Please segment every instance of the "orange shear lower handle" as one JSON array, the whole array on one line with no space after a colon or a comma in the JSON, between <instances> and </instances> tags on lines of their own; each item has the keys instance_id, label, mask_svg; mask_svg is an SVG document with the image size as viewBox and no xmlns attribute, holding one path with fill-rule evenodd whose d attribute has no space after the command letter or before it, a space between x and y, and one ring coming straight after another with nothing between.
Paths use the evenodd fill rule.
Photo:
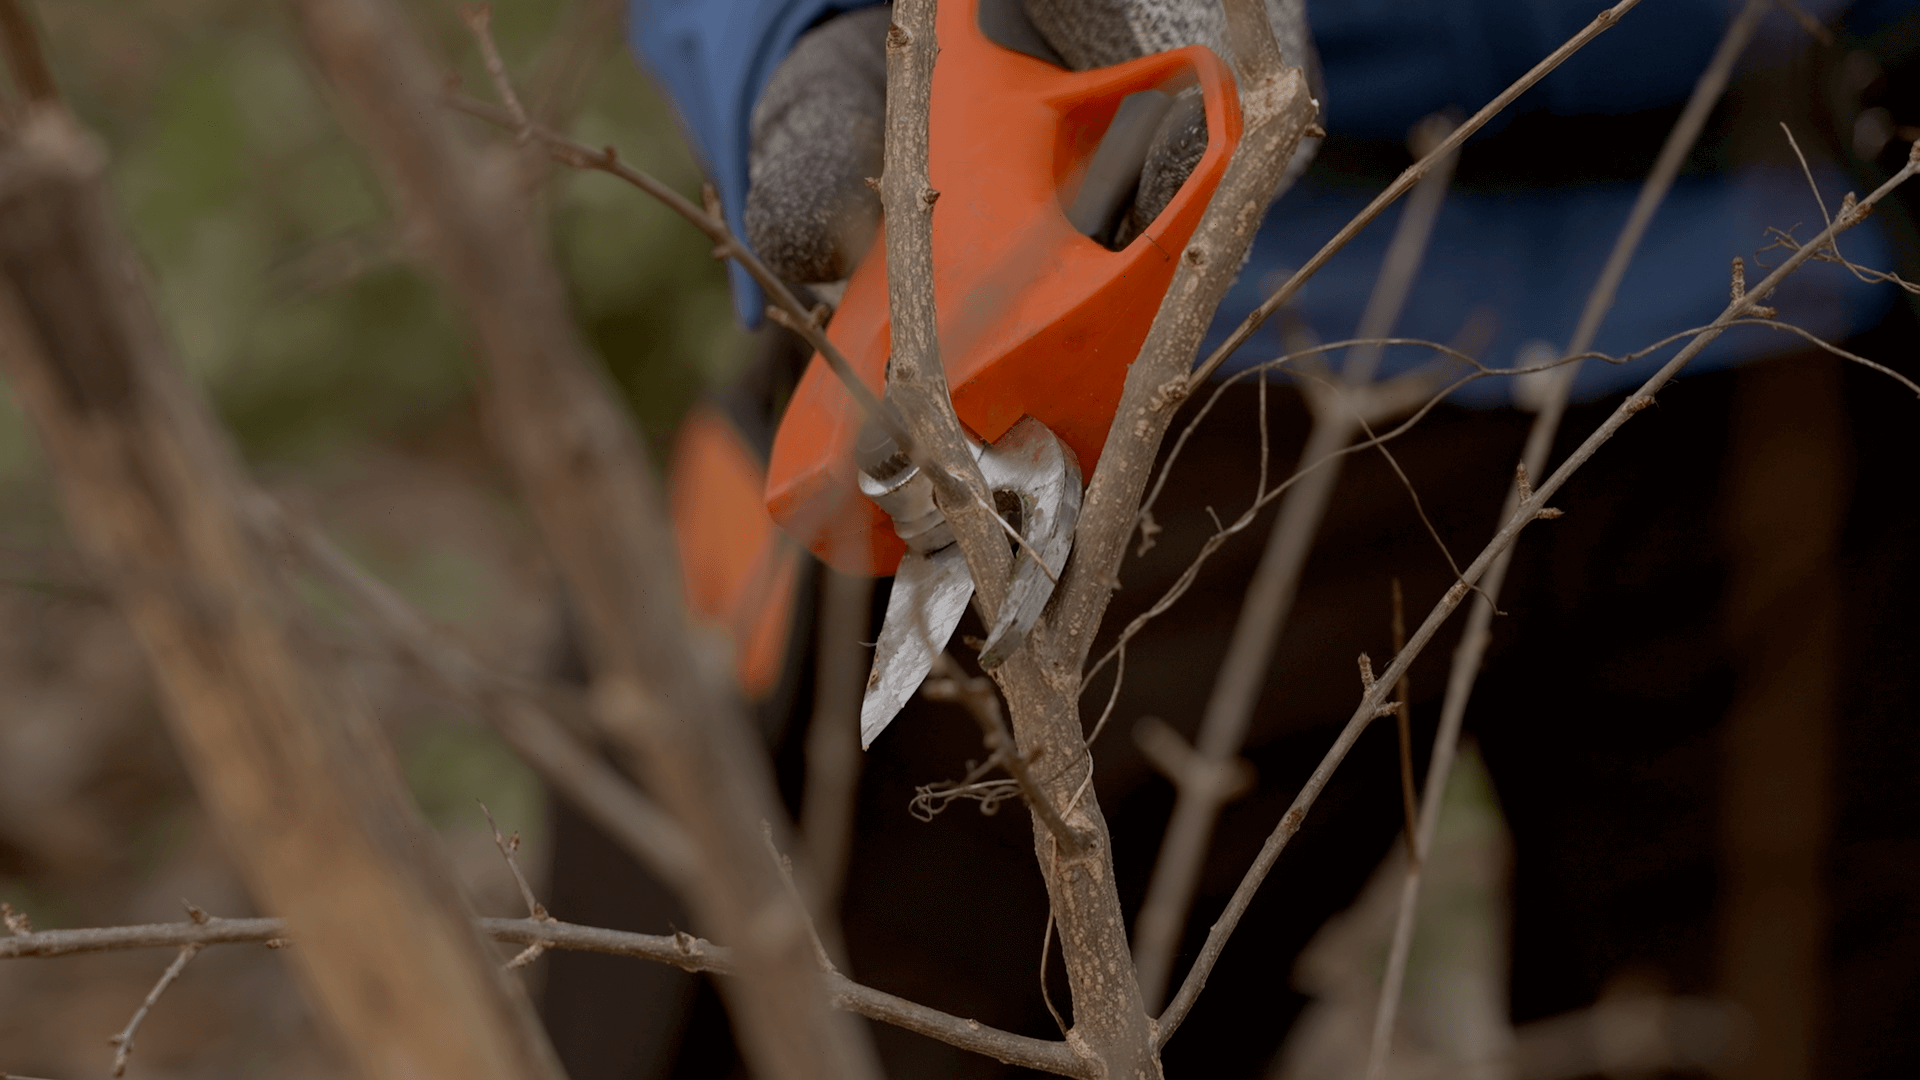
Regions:
<instances>
[{"instance_id":1,"label":"orange shear lower handle","mask_svg":"<svg viewBox=\"0 0 1920 1080\"><path fill-rule=\"evenodd\" d=\"M762 700L774 691L784 670L799 581L801 551L776 528L764 505L765 470L752 448L716 408L696 405L681 425L671 458L668 482L672 515L689 610L699 620L726 628L734 643L735 670L742 692L751 700Z\"/></svg>"}]
</instances>

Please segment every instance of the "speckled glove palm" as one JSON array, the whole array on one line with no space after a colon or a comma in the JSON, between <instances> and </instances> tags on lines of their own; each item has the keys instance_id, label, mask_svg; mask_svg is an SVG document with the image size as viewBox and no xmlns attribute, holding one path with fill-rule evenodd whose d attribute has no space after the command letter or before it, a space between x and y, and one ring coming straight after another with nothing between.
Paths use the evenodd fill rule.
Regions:
<instances>
[{"instance_id":1,"label":"speckled glove palm","mask_svg":"<svg viewBox=\"0 0 1920 1080\"><path fill-rule=\"evenodd\" d=\"M838 16L803 36L777 70L756 105L751 121L750 188L744 213L749 242L776 273L799 283L843 280L870 243L881 214L879 199L865 181L881 172L885 97L884 35L891 15L884 4ZM1231 61L1218 0L1024 0L1024 12L1002 11L1018 25L1009 33L1038 35L1032 43L1075 71L1101 67L1191 44L1204 44ZM1152 139L1130 208L1114 230L1122 243L1163 210L1196 165L1206 146L1206 125L1197 90L1179 94ZM1289 63L1304 64L1317 87L1317 64L1307 26L1305 0L1265 0L1282 54ZM1303 147L1289 173L1303 169L1312 147Z\"/></svg>"}]
</instances>

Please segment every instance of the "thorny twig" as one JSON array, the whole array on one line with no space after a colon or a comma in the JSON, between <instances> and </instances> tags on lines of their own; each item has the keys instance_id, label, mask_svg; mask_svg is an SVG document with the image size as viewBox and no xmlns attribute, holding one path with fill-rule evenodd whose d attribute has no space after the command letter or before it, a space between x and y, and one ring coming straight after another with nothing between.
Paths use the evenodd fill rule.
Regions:
<instances>
[{"instance_id":1,"label":"thorny twig","mask_svg":"<svg viewBox=\"0 0 1920 1080\"><path fill-rule=\"evenodd\" d=\"M838 970L830 955L796 882L791 858L780 851L774 839L770 822L762 821L762 836L768 853L777 868L790 899L805 916L805 928L822 971L834 973Z\"/></svg>"},{"instance_id":2,"label":"thorny twig","mask_svg":"<svg viewBox=\"0 0 1920 1080\"><path fill-rule=\"evenodd\" d=\"M1164 1043L1188 1013L1256 891L1349 750L1383 703L1386 694L1442 625L1470 593L1470 585L1480 580L1550 499L1626 422L1643 409L1639 402L1649 399L1759 299L1767 296L1831 237L1836 228L1832 225L1808 246L1796 252L1741 301L1733 304L1622 402L1536 490L1532 499L1520 504L1465 572L1463 581L1452 587L1433 608L1371 693L1365 694L1343 730L1275 828L1211 931L1178 994L1159 1020L1159 1040ZM1918 147L1904 167L1859 204L1871 207L1920 170L1920 151Z\"/></svg>"},{"instance_id":3,"label":"thorny twig","mask_svg":"<svg viewBox=\"0 0 1920 1080\"><path fill-rule=\"evenodd\" d=\"M605 172L641 189L695 226L715 242L714 255L735 260L774 302L766 314L772 320L801 337L825 358L831 369L865 415L883 427L904 449L913 447L912 439L895 412L884 404L860 378L839 348L825 335L821 311L805 306L787 285L733 235L723 216L697 205L647 173L628 164L612 146L596 150L534 121L523 130L556 161L574 168ZM510 111L449 89L441 98L452 109L515 131L521 130ZM717 207L717 197L709 187L702 195ZM929 465L914 456L915 464Z\"/></svg>"},{"instance_id":4,"label":"thorny twig","mask_svg":"<svg viewBox=\"0 0 1920 1080\"><path fill-rule=\"evenodd\" d=\"M861 985L836 972L822 976L833 1006L1007 1063L1064 1076L1094 1080L1094 1070L1063 1042L1042 1040L1006 1032ZM272 947L288 943L285 922L275 917L33 932L27 937L0 937L0 960L137 949L251 943ZM686 971L733 975L739 970L734 950L686 934L652 935L589 927L553 920L479 918L473 924L482 935L505 943L617 955L666 963Z\"/></svg>"},{"instance_id":5,"label":"thorny twig","mask_svg":"<svg viewBox=\"0 0 1920 1080\"><path fill-rule=\"evenodd\" d=\"M134 1049L134 1040L139 1028L164 992L181 974L187 965L205 946L197 942L180 945L176 958L162 974L121 1032L109 1038L108 1043L116 1048L111 1076L123 1076ZM213 917L188 902L185 907L195 925L205 926L215 921Z\"/></svg>"},{"instance_id":6,"label":"thorny twig","mask_svg":"<svg viewBox=\"0 0 1920 1080\"><path fill-rule=\"evenodd\" d=\"M529 918L535 921L551 921L551 916L538 900L515 858L520 845L520 834L516 831L509 837L504 837L484 801L479 805L488 823L495 843L513 876L529 912ZM527 947L505 964L505 969L512 970L530 965L545 951L546 945L535 944Z\"/></svg>"}]
</instances>

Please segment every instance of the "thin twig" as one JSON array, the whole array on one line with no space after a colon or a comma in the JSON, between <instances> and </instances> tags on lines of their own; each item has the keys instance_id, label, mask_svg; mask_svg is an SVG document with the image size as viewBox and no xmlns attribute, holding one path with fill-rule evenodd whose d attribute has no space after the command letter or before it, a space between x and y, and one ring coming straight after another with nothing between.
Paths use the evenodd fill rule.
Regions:
<instances>
[{"instance_id":1,"label":"thin twig","mask_svg":"<svg viewBox=\"0 0 1920 1080\"><path fill-rule=\"evenodd\" d=\"M529 918L538 921L550 920L551 916L537 899L528 881L518 865L516 856L520 843L520 837L517 831L509 838L503 836L489 809L483 801L478 803L489 825L494 842L510 870L529 912ZM545 945L535 944L527 947L505 964L507 971L530 966L545 950Z\"/></svg>"},{"instance_id":2,"label":"thin twig","mask_svg":"<svg viewBox=\"0 0 1920 1080\"><path fill-rule=\"evenodd\" d=\"M823 977L834 1007L928 1036L936 1040L1010 1064L1063 1076L1094 1080L1097 1072L1064 1043L1017 1035L939 1011L857 983L836 972ZM33 932L29 937L0 937L0 960L137 949L248 943L272 945L286 943L287 927L282 919L256 918ZM652 935L589 927L558 921L483 918L474 920L475 929L484 936L506 943L625 956L670 964L686 971L733 975L739 968L733 950L686 934Z\"/></svg>"},{"instance_id":3,"label":"thin twig","mask_svg":"<svg viewBox=\"0 0 1920 1080\"><path fill-rule=\"evenodd\" d=\"M1276 311L1296 294L1300 287L1383 210L1411 188L1444 157L1455 150L1508 105L1635 7L1640 0L1623 0L1600 13L1593 21L1459 126L1424 157L1414 163L1295 272L1192 372L1187 384L1189 392L1194 392Z\"/></svg>"},{"instance_id":4,"label":"thin twig","mask_svg":"<svg viewBox=\"0 0 1920 1080\"><path fill-rule=\"evenodd\" d=\"M108 1043L116 1048L111 1076L123 1076L134 1048L134 1040L140 1026L166 989L178 978L188 964L203 948L201 944L191 943L180 946L176 957L160 977L121 1032L109 1038Z\"/></svg>"},{"instance_id":5,"label":"thin twig","mask_svg":"<svg viewBox=\"0 0 1920 1080\"><path fill-rule=\"evenodd\" d=\"M695 226L715 242L715 255L735 260L774 302L768 317L797 334L820 354L867 418L880 425L922 468L929 465L914 454L915 444L896 413L886 406L854 371L848 359L826 335L814 312L801 303L792 290L745 245L734 237L723 216L708 212L649 174L628 164L611 145L598 151L536 122L530 122L524 130L555 160L574 168L604 172L637 187ZM510 111L450 90L441 95L444 103L454 110L512 130L521 130Z\"/></svg>"},{"instance_id":6,"label":"thin twig","mask_svg":"<svg viewBox=\"0 0 1920 1080\"><path fill-rule=\"evenodd\" d=\"M529 912L529 917L538 920L549 918L547 911L537 899L528 881L517 862L516 855L520 845L520 837L517 831L509 838L503 836L490 810L484 802L478 802L489 825L493 840L510 870Z\"/></svg>"},{"instance_id":7,"label":"thin twig","mask_svg":"<svg viewBox=\"0 0 1920 1080\"><path fill-rule=\"evenodd\" d=\"M773 861L780 875L790 899L806 917L806 930L821 970L825 972L834 972L838 970L823 941L817 926L808 911L807 905L796 883L791 859L780 851L774 839L770 822L762 821L762 834L768 854Z\"/></svg>"},{"instance_id":8,"label":"thin twig","mask_svg":"<svg viewBox=\"0 0 1920 1080\"><path fill-rule=\"evenodd\" d=\"M1470 693L1491 639L1491 622L1512 556L1510 548L1494 559L1455 651L1427 777L1417 831L1408 831L1409 860L1370 1040L1367 1079L1380 1080L1392 1052L1392 1038L1410 951L1425 859L1431 848ZM1765 15L1772 0L1749 0L1729 26L1658 155L1600 275L1593 286L1567 351L1577 355L1590 347L1643 236L1730 79L1733 67ZM1545 402L1536 417L1502 515L1509 518L1514 507L1529 501L1526 477L1543 473L1580 364L1572 362L1557 371L1549 383ZM1734 297L1735 313L1745 296Z\"/></svg>"},{"instance_id":9,"label":"thin twig","mask_svg":"<svg viewBox=\"0 0 1920 1080\"><path fill-rule=\"evenodd\" d=\"M1741 315L1807 261L1834 231L1831 227L1804 249L1796 252L1741 301L1733 304L1622 402L1534 492L1533 498L1521 504L1463 573L1463 579L1446 592L1382 676L1373 692L1365 694L1341 733L1264 844L1209 936L1180 990L1159 1021L1160 1042L1169 1037L1188 1013L1252 898L1342 760L1383 703L1387 693L1492 565L1571 477L1675 375ZM1920 153L1915 153L1903 168L1860 203L1870 208L1920 170Z\"/></svg>"},{"instance_id":10,"label":"thin twig","mask_svg":"<svg viewBox=\"0 0 1920 1080\"><path fill-rule=\"evenodd\" d=\"M1320 462L1284 500L1251 581L1194 743L1197 755L1215 767L1223 767L1240 753L1258 696L1267 679L1272 652L1296 598L1299 580L1339 476L1342 451L1352 440L1359 425L1348 412L1330 406L1316 409L1301 462ZM1149 1009L1163 1003L1173 961L1225 795L1217 785L1186 785L1176 779L1177 798L1134 929L1133 959ZM1422 261L1458 157L1448 154L1422 180L1398 224L1355 336L1364 340L1384 337L1398 320ZM1379 346L1361 345L1347 351L1337 392L1371 384L1384 350ZM1433 140L1444 120L1417 126L1414 140Z\"/></svg>"},{"instance_id":11,"label":"thin twig","mask_svg":"<svg viewBox=\"0 0 1920 1080\"><path fill-rule=\"evenodd\" d=\"M1396 712L1406 844L1411 865L1417 865L1419 858L1417 842L1417 796L1414 784L1411 726L1410 678L1403 675L1396 685ZM1396 575L1392 580L1392 611L1391 626L1394 654L1398 655L1405 647L1405 628L1403 594L1400 580Z\"/></svg>"},{"instance_id":12,"label":"thin twig","mask_svg":"<svg viewBox=\"0 0 1920 1080\"><path fill-rule=\"evenodd\" d=\"M934 700L954 701L963 705L980 726L986 746L1017 783L1024 799L1052 834L1064 854L1078 854L1084 845L1040 786L1033 779L1028 764L1007 728L992 682L988 679L969 676L948 653L942 652L935 656L932 679L922 686L922 693Z\"/></svg>"},{"instance_id":13,"label":"thin twig","mask_svg":"<svg viewBox=\"0 0 1920 1080\"><path fill-rule=\"evenodd\" d=\"M497 94L513 120L521 141L529 141L531 121L515 91L491 31L491 4L480 4L462 9L462 20L474 37L481 52L486 70Z\"/></svg>"}]
</instances>

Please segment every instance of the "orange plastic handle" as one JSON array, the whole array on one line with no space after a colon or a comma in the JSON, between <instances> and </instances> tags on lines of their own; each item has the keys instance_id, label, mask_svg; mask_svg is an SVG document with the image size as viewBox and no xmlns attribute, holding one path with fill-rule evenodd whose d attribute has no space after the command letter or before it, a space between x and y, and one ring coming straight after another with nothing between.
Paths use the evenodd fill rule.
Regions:
<instances>
[{"instance_id":1,"label":"orange plastic handle","mask_svg":"<svg viewBox=\"0 0 1920 1080\"><path fill-rule=\"evenodd\" d=\"M978 29L977 0L948 0L938 6L939 53L932 81L929 180L940 196L933 209L933 257L941 350L958 417L979 438L996 440L1025 414L1042 421L1070 446L1090 476L1116 411L1128 366L1139 352L1176 265L1241 136L1241 119L1230 71L1212 51L1196 45L1089 72L1072 73L995 44ZM852 451L863 417L822 358L815 356L797 388L774 441L767 483L768 510L777 523L836 568L849 573L891 574L904 551L886 514L857 491ZM1143 90L1177 91L1198 82L1204 97L1209 139L1203 158L1173 200L1144 233L1120 251L1111 251L1075 230L1065 216L1088 164L1124 96ZM884 241L879 238L853 275L828 334L874 393L882 393L890 342Z\"/></svg>"}]
</instances>

